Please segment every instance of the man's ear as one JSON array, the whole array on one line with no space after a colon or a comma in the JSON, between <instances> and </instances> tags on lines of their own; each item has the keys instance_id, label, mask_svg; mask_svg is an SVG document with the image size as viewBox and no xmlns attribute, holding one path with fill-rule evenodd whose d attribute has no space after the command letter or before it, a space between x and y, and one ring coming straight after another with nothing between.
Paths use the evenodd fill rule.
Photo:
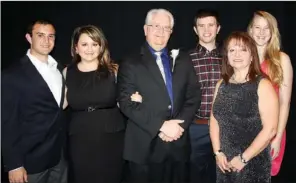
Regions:
<instances>
[{"instance_id":1,"label":"man's ear","mask_svg":"<svg viewBox=\"0 0 296 183\"><path fill-rule=\"evenodd\" d=\"M217 29L217 34L219 34L221 27L221 25L219 25Z\"/></svg>"},{"instance_id":2,"label":"man's ear","mask_svg":"<svg viewBox=\"0 0 296 183\"><path fill-rule=\"evenodd\" d=\"M32 39L30 34L28 32L25 36L27 40L31 45L32 43Z\"/></svg>"},{"instance_id":3,"label":"man's ear","mask_svg":"<svg viewBox=\"0 0 296 183\"><path fill-rule=\"evenodd\" d=\"M149 27L145 24L143 27L145 36L147 36L148 28Z\"/></svg>"},{"instance_id":4,"label":"man's ear","mask_svg":"<svg viewBox=\"0 0 296 183\"><path fill-rule=\"evenodd\" d=\"M193 26L193 29L196 34L197 36L198 34L196 27L197 26Z\"/></svg>"}]
</instances>

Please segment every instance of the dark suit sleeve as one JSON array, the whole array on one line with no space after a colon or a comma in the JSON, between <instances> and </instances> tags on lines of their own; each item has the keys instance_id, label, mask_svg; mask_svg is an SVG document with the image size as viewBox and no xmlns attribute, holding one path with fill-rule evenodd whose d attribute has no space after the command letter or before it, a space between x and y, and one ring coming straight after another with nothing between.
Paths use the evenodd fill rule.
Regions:
<instances>
[{"instance_id":1,"label":"dark suit sleeve","mask_svg":"<svg viewBox=\"0 0 296 183\"><path fill-rule=\"evenodd\" d=\"M120 65L118 75L118 98L121 111L128 117L131 122L133 122L142 129L150 134L151 138L154 138L157 134L163 123L163 121L159 114L155 111L146 108L144 104L133 102L131 101L130 96L137 91L137 87L135 85L136 77L134 74L136 69L131 63L127 61L123 61Z\"/></svg>"},{"instance_id":2,"label":"dark suit sleeve","mask_svg":"<svg viewBox=\"0 0 296 183\"><path fill-rule=\"evenodd\" d=\"M181 111L177 117L176 119L180 119L184 120L184 122L179 125L181 126L185 129L187 129L192 122L193 120L197 110L200 104L201 98L200 84L197 81L197 79L193 65L188 54L185 54L185 58L184 61L187 65L188 80L187 85L185 97L185 101Z\"/></svg>"},{"instance_id":3,"label":"dark suit sleeve","mask_svg":"<svg viewBox=\"0 0 296 183\"><path fill-rule=\"evenodd\" d=\"M2 111L1 112L2 137L2 153L4 164L5 171L9 171L17 168L23 166L23 156L21 146L21 128L22 126L20 122L21 117L21 113L19 109L20 107L21 94L15 84L15 80L11 77L7 77L2 75L1 90L1 100L2 98L1 107Z\"/></svg>"}]
</instances>

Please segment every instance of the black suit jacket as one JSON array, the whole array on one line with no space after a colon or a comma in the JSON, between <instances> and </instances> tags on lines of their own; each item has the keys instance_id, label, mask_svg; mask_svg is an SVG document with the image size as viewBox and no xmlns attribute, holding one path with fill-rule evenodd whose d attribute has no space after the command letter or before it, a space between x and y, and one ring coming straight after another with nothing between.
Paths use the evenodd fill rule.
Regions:
<instances>
[{"instance_id":1,"label":"black suit jacket","mask_svg":"<svg viewBox=\"0 0 296 183\"><path fill-rule=\"evenodd\" d=\"M66 135L65 131L66 127L65 115L62 109L63 103L65 85L63 80L62 98L61 96L60 108L57 103L47 84L27 56L24 56L18 64L2 72L1 93L2 91L2 111L1 115L2 133L2 152L5 170L8 171L23 166L26 170L28 174L39 173L58 164L61 158L61 153L65 140ZM62 68L60 65L58 67L61 72Z\"/></svg>"},{"instance_id":2,"label":"black suit jacket","mask_svg":"<svg viewBox=\"0 0 296 183\"><path fill-rule=\"evenodd\" d=\"M118 74L119 102L121 110L128 118L126 133L125 138L124 159L138 163L147 163L148 161L157 162L162 162L167 156L172 156L179 161L187 161L189 157L190 149L188 134L188 126L192 121L200 101L200 92L199 85L196 81L196 77L193 65L188 54L181 51L176 59L173 74L173 113L170 112L170 99L163 79L155 59L145 43L139 52L129 57L121 62ZM159 130L164 122L170 119L181 119L186 121L180 125L185 129L182 137L176 141L168 143L161 140L158 136ZM138 103L130 101L130 96L137 91L141 94L143 99L142 103ZM172 58L170 62L172 68Z\"/></svg>"}]
</instances>

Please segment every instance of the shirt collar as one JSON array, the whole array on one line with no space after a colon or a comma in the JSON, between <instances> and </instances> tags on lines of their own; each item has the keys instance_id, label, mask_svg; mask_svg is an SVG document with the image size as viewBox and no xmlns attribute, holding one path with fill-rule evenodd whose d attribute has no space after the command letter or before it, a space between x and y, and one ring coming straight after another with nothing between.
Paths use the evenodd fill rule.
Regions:
<instances>
[{"instance_id":1,"label":"shirt collar","mask_svg":"<svg viewBox=\"0 0 296 183\"><path fill-rule=\"evenodd\" d=\"M152 48L148 43L149 42L146 42L148 47L148 48L154 57L156 57L155 52L158 52ZM161 55L163 55L167 56L168 54L168 49L166 47L159 51L160 53L161 51Z\"/></svg>"},{"instance_id":2,"label":"shirt collar","mask_svg":"<svg viewBox=\"0 0 296 183\"><path fill-rule=\"evenodd\" d=\"M201 52L200 53L205 56L211 54L209 55L218 56L220 55L219 49L219 45L217 44L216 43L216 48L211 51L208 51L205 47L200 44L198 44L196 48L197 52Z\"/></svg>"},{"instance_id":3,"label":"shirt collar","mask_svg":"<svg viewBox=\"0 0 296 183\"><path fill-rule=\"evenodd\" d=\"M30 49L29 50L28 48L27 55L30 59L33 64L38 67L44 66L45 65L51 68L57 68L57 64L58 65L56 60L50 55L48 55L48 61L49 62L45 63L41 61L30 53Z\"/></svg>"}]
</instances>

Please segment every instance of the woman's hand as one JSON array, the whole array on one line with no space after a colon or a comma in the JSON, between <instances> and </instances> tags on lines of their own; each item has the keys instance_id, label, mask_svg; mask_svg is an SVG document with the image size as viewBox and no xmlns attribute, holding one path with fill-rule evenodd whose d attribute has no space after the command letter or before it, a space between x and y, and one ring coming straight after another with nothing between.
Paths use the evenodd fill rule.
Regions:
<instances>
[{"instance_id":1,"label":"woman's hand","mask_svg":"<svg viewBox=\"0 0 296 183\"><path fill-rule=\"evenodd\" d=\"M228 165L228 163L227 158L223 152L220 152L220 153L216 155L216 162L218 166L223 173L225 173L225 171L229 171L229 172L231 171Z\"/></svg>"},{"instance_id":2,"label":"woman's hand","mask_svg":"<svg viewBox=\"0 0 296 183\"><path fill-rule=\"evenodd\" d=\"M131 95L131 101L136 102L142 103L142 96L137 92L135 92L135 93Z\"/></svg>"},{"instance_id":3,"label":"woman's hand","mask_svg":"<svg viewBox=\"0 0 296 183\"><path fill-rule=\"evenodd\" d=\"M231 170L235 172L239 172L243 169L246 164L242 162L240 157L239 156L235 156L230 162L228 166L229 166Z\"/></svg>"},{"instance_id":4,"label":"woman's hand","mask_svg":"<svg viewBox=\"0 0 296 183\"><path fill-rule=\"evenodd\" d=\"M271 145L271 150L272 160L273 160L278 157L281 145L281 138L278 138L276 137L272 140Z\"/></svg>"}]
</instances>

